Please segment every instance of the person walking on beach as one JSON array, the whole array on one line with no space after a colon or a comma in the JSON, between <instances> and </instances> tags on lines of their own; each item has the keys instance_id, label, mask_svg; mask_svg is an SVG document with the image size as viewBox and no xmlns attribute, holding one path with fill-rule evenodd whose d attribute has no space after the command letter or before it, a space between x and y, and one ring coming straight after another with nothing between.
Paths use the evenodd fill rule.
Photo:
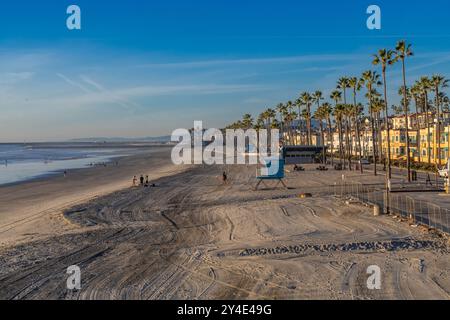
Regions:
<instances>
[{"instance_id":1,"label":"person walking on beach","mask_svg":"<svg viewBox=\"0 0 450 320\"><path fill-rule=\"evenodd\" d=\"M227 184L228 180L227 173L224 171L222 175L222 178L223 184Z\"/></svg>"},{"instance_id":2,"label":"person walking on beach","mask_svg":"<svg viewBox=\"0 0 450 320\"><path fill-rule=\"evenodd\" d=\"M430 186L433 186L430 175L431 174L427 173L426 184L427 187L429 183Z\"/></svg>"},{"instance_id":3,"label":"person walking on beach","mask_svg":"<svg viewBox=\"0 0 450 320\"><path fill-rule=\"evenodd\" d=\"M144 184L144 177L142 174L140 177L140 185L143 186Z\"/></svg>"},{"instance_id":4,"label":"person walking on beach","mask_svg":"<svg viewBox=\"0 0 450 320\"><path fill-rule=\"evenodd\" d=\"M147 174L145 177L145 187L148 187L149 183L149 177Z\"/></svg>"},{"instance_id":5,"label":"person walking on beach","mask_svg":"<svg viewBox=\"0 0 450 320\"><path fill-rule=\"evenodd\" d=\"M133 178L132 186L136 186L137 181L137 177L135 175Z\"/></svg>"}]
</instances>

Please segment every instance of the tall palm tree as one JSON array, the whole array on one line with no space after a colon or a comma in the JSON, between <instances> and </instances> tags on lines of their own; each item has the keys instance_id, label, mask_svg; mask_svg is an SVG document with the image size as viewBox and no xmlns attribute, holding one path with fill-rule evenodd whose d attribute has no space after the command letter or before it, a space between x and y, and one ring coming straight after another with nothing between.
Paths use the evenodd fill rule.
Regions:
<instances>
[{"instance_id":1,"label":"tall palm tree","mask_svg":"<svg viewBox=\"0 0 450 320\"><path fill-rule=\"evenodd\" d=\"M321 108L320 107L321 102L324 98L323 99L323 95L322 91L318 90L317 90L312 94L312 98L313 102L315 102L317 106L317 109Z\"/></svg>"},{"instance_id":2,"label":"tall palm tree","mask_svg":"<svg viewBox=\"0 0 450 320\"><path fill-rule=\"evenodd\" d=\"M348 168L351 172L352 168L351 155L351 151L352 145L350 135L350 130L353 113L353 105L347 104L343 104L344 108L343 112L344 118L345 139L346 150L347 154Z\"/></svg>"},{"instance_id":3,"label":"tall palm tree","mask_svg":"<svg viewBox=\"0 0 450 320\"><path fill-rule=\"evenodd\" d=\"M363 84L363 79L355 77L351 77L348 82L350 88L352 88L353 94L353 114L356 134L357 140L360 168L360 172L363 173L363 169L361 164L362 156L361 142L360 138L359 121L359 115L362 111L363 108L357 104L357 93L361 88Z\"/></svg>"},{"instance_id":4,"label":"tall palm tree","mask_svg":"<svg viewBox=\"0 0 450 320\"><path fill-rule=\"evenodd\" d=\"M374 168L374 175L377 176L377 162L376 143L375 120L374 106L373 102L375 95L375 88L381 84L380 77L375 71L368 70L368 71L363 72L362 77L363 82L367 90L368 103L369 107L369 112L371 115L372 139L373 150Z\"/></svg>"},{"instance_id":5,"label":"tall palm tree","mask_svg":"<svg viewBox=\"0 0 450 320\"><path fill-rule=\"evenodd\" d=\"M392 174L391 173L391 165L390 160L391 160L390 137L390 130L388 110L387 90L386 71L388 65L395 63L394 53L392 50L380 49L376 55L375 53L372 63L375 65L381 65L382 69L382 73L384 90L384 98L385 106L384 110L385 122L385 127L387 135L387 165L388 171L387 178L391 179Z\"/></svg>"},{"instance_id":6,"label":"tall palm tree","mask_svg":"<svg viewBox=\"0 0 450 320\"><path fill-rule=\"evenodd\" d=\"M339 102L342 100L342 92L337 90L335 90L331 92L330 97L335 103L334 110L336 110ZM343 156L342 151L342 146L341 143L339 147L339 152L340 162L342 165L342 160ZM341 128L342 127L338 126L338 134L339 140L340 142L342 133ZM335 116L335 111L334 114Z\"/></svg>"},{"instance_id":7,"label":"tall palm tree","mask_svg":"<svg viewBox=\"0 0 450 320\"><path fill-rule=\"evenodd\" d=\"M342 90L343 94L344 104L347 104L346 95L346 89L349 88L349 79L346 77L342 77L338 80L337 85L337 89L338 89Z\"/></svg>"},{"instance_id":8,"label":"tall palm tree","mask_svg":"<svg viewBox=\"0 0 450 320\"><path fill-rule=\"evenodd\" d=\"M438 164L440 168L442 166L441 155L441 149L440 145L441 135L441 123L440 125L441 119L441 107L440 109L441 103L441 96L440 98L441 89L448 87L448 82L450 81L443 76L439 75L433 75L431 79L431 82L433 86L433 89L435 93L435 102L437 113L437 131L436 129L437 150Z\"/></svg>"},{"instance_id":9,"label":"tall palm tree","mask_svg":"<svg viewBox=\"0 0 450 320\"><path fill-rule=\"evenodd\" d=\"M316 111L314 115L314 117L319 123L320 132L322 144L322 163L325 164L326 162L324 135L323 124L323 122L326 118L326 116L324 108L321 106L319 106Z\"/></svg>"},{"instance_id":10,"label":"tall palm tree","mask_svg":"<svg viewBox=\"0 0 450 320\"><path fill-rule=\"evenodd\" d=\"M377 175L377 165L376 167L377 162L376 160L378 156L381 145L380 146L381 141L380 140L377 136L375 132L380 129L377 129L376 123L379 124L378 117L380 113L384 108L384 101L377 97L373 99L372 98L372 102L369 108L369 111L371 115L372 135L372 143L374 158L374 175Z\"/></svg>"},{"instance_id":11,"label":"tall palm tree","mask_svg":"<svg viewBox=\"0 0 450 320\"><path fill-rule=\"evenodd\" d=\"M328 141L330 146L331 160L331 164L334 165L334 156L333 154L334 150L332 132L331 116L333 112L333 108L330 104L326 102L327 103L322 104L322 112L327 124L328 130Z\"/></svg>"},{"instance_id":12,"label":"tall palm tree","mask_svg":"<svg viewBox=\"0 0 450 320\"><path fill-rule=\"evenodd\" d=\"M361 141L360 118L363 113L364 109L364 107L362 103L357 103L357 104L353 106L352 115L355 127L356 139L358 140L356 141L358 150L359 162L360 172L363 173L362 158L362 150Z\"/></svg>"},{"instance_id":13,"label":"tall palm tree","mask_svg":"<svg viewBox=\"0 0 450 320\"><path fill-rule=\"evenodd\" d=\"M343 155L343 135L342 133L343 119L345 111L345 105L341 104L336 104L333 114L338 128L339 145L340 161L342 165L344 156Z\"/></svg>"},{"instance_id":14,"label":"tall palm tree","mask_svg":"<svg viewBox=\"0 0 450 320\"><path fill-rule=\"evenodd\" d=\"M313 99L311 95L307 92L303 92L300 97L302 103L306 108L307 114L306 112L307 118L306 117L307 133L307 145L312 145L312 141L311 122L311 104L313 103Z\"/></svg>"},{"instance_id":15,"label":"tall palm tree","mask_svg":"<svg viewBox=\"0 0 450 320\"><path fill-rule=\"evenodd\" d=\"M323 97L323 93L320 91L319 90L315 91L312 95L312 98L313 102L317 104L317 109L321 108L320 107L320 104L323 99L324 99Z\"/></svg>"},{"instance_id":16,"label":"tall palm tree","mask_svg":"<svg viewBox=\"0 0 450 320\"><path fill-rule=\"evenodd\" d=\"M267 131L267 113L268 112L264 111L262 112L258 115L257 122L263 125L263 126Z\"/></svg>"},{"instance_id":17,"label":"tall palm tree","mask_svg":"<svg viewBox=\"0 0 450 320\"><path fill-rule=\"evenodd\" d=\"M280 123L275 117L271 123L270 129L280 129Z\"/></svg>"},{"instance_id":18,"label":"tall palm tree","mask_svg":"<svg viewBox=\"0 0 450 320\"><path fill-rule=\"evenodd\" d=\"M342 92L337 90L333 91L332 91L330 95L330 99L332 99L335 103L335 107L336 107L338 103L342 100Z\"/></svg>"},{"instance_id":19,"label":"tall palm tree","mask_svg":"<svg viewBox=\"0 0 450 320\"><path fill-rule=\"evenodd\" d=\"M450 108L450 99L444 92L440 92L439 95L440 103L442 112L448 112L450 111L449 106Z\"/></svg>"},{"instance_id":20,"label":"tall palm tree","mask_svg":"<svg viewBox=\"0 0 450 320\"><path fill-rule=\"evenodd\" d=\"M305 120L303 121L306 123L308 123L309 119L311 119L311 115L309 113L307 109L302 109L304 110L301 110L300 118ZM306 140L307 138L306 144L309 145L309 137L307 134Z\"/></svg>"},{"instance_id":21,"label":"tall palm tree","mask_svg":"<svg viewBox=\"0 0 450 320\"><path fill-rule=\"evenodd\" d=\"M395 55L394 62L401 59L402 65L403 89L404 114L405 118L406 140L407 167L408 182L411 182L411 165L410 150L409 127L408 105L406 80L406 76L405 59L408 57L413 56L413 53L411 49L411 44L407 44L406 41L402 40L397 43L395 50Z\"/></svg>"},{"instance_id":22,"label":"tall palm tree","mask_svg":"<svg viewBox=\"0 0 450 320\"><path fill-rule=\"evenodd\" d=\"M293 146L294 142L294 131L293 133L294 126L294 122L297 116L297 113L295 113L295 109L298 105L298 101L296 100L295 102L289 101L287 103L288 113L290 113L292 115L296 114L294 118L290 117L288 117L292 120L289 123L289 134L291 138L291 143Z\"/></svg>"},{"instance_id":23,"label":"tall palm tree","mask_svg":"<svg viewBox=\"0 0 450 320\"><path fill-rule=\"evenodd\" d=\"M244 129L249 129L253 127L253 119L251 114L244 114L243 116L242 123L244 127Z\"/></svg>"},{"instance_id":24,"label":"tall palm tree","mask_svg":"<svg viewBox=\"0 0 450 320\"><path fill-rule=\"evenodd\" d=\"M346 91L348 87L349 89L349 79L346 77L342 77L338 79L337 84L337 89L338 89L342 90L343 94L343 101L344 105L347 105L347 98ZM347 158L346 152L348 155L349 149L351 146L349 144L349 138L347 135L347 130L345 130L345 135L346 135L345 139L344 158ZM348 121L347 117L344 117L343 121L344 121L343 125L343 129L346 129L348 126ZM344 169L345 167L345 159L344 161Z\"/></svg>"},{"instance_id":25,"label":"tall palm tree","mask_svg":"<svg viewBox=\"0 0 450 320\"><path fill-rule=\"evenodd\" d=\"M291 108L285 113L284 117L284 121L285 123L289 123L288 132L290 143L290 144L294 144L293 137L292 126L293 128L293 123L297 117L297 116L296 112L291 109L293 108Z\"/></svg>"},{"instance_id":26,"label":"tall palm tree","mask_svg":"<svg viewBox=\"0 0 450 320\"><path fill-rule=\"evenodd\" d=\"M295 100L295 106L296 106L298 110L297 114L298 118L298 123L299 139L298 144L301 145L303 144L303 131L302 112L303 100L302 102L301 98L299 98Z\"/></svg>"},{"instance_id":27,"label":"tall palm tree","mask_svg":"<svg viewBox=\"0 0 450 320\"><path fill-rule=\"evenodd\" d=\"M254 129L258 132L265 127L264 126L261 122L260 122L258 121L254 124L253 129Z\"/></svg>"},{"instance_id":28,"label":"tall palm tree","mask_svg":"<svg viewBox=\"0 0 450 320\"><path fill-rule=\"evenodd\" d=\"M278 113L279 114L280 132L281 136L284 142L284 133L285 135L284 128L285 130L284 125L283 116L287 109L286 105L282 103L279 103L276 107L275 109Z\"/></svg>"},{"instance_id":29,"label":"tall palm tree","mask_svg":"<svg viewBox=\"0 0 450 320\"><path fill-rule=\"evenodd\" d=\"M429 111L428 92L432 89L432 85L431 81L428 77L424 76L425 77L421 77L418 83L422 91L423 97L423 110L425 114L425 119L427 131L427 152L428 164L432 163L431 162L430 134L431 136L430 128L429 115Z\"/></svg>"},{"instance_id":30,"label":"tall palm tree","mask_svg":"<svg viewBox=\"0 0 450 320\"><path fill-rule=\"evenodd\" d=\"M419 111L419 102L422 98L422 91L419 84L415 83L411 88L410 91L411 95L414 100L415 106L415 111L416 117L414 129L416 130L416 154L418 157L418 162L420 163L421 161L421 157L420 136L420 132Z\"/></svg>"},{"instance_id":31,"label":"tall palm tree","mask_svg":"<svg viewBox=\"0 0 450 320\"><path fill-rule=\"evenodd\" d=\"M272 123L275 118L276 118L276 113L274 109L269 108L264 112L266 113L267 121L267 125L269 141L271 141L272 137L272 133L271 131L272 127Z\"/></svg>"}]
</instances>

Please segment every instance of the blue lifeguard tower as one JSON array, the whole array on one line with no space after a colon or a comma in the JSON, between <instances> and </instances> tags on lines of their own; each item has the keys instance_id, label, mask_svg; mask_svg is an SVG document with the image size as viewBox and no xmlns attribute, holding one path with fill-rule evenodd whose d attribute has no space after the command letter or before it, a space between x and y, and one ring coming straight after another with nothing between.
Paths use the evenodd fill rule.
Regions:
<instances>
[{"instance_id":1,"label":"blue lifeguard tower","mask_svg":"<svg viewBox=\"0 0 450 320\"><path fill-rule=\"evenodd\" d=\"M283 188L289 189L286 185L283 180L285 176L285 172L284 168L285 164L285 160L277 156L272 157L268 157L263 160L263 164L260 169L260 173L257 172L256 178L258 181L255 187L256 191L262 182L266 187L268 187L266 183L268 181L277 181L277 184L272 188L276 188L280 183L285 187Z\"/></svg>"}]
</instances>

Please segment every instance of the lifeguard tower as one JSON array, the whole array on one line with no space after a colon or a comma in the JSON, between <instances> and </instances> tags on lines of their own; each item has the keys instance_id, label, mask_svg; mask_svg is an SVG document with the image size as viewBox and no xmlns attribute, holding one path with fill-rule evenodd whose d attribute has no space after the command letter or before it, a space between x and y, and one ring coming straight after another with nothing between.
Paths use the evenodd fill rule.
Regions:
<instances>
[{"instance_id":1,"label":"lifeguard tower","mask_svg":"<svg viewBox=\"0 0 450 320\"><path fill-rule=\"evenodd\" d=\"M257 191L261 183L267 188L270 188L265 182L272 181L277 181L276 185L271 188L277 188L280 183L282 184L284 188L289 189L286 185L283 180L285 176L285 169L284 171L285 160L280 158L278 155L273 157L268 157L263 160L262 167L259 168L259 172L257 171L256 178L258 181L255 187Z\"/></svg>"}]
</instances>

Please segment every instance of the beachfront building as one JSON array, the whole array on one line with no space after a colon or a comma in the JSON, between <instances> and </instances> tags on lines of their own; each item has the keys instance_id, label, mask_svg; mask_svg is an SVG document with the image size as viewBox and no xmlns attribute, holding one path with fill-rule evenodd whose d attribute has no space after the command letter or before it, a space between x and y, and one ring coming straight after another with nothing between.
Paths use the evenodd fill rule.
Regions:
<instances>
[{"instance_id":1,"label":"beachfront building","mask_svg":"<svg viewBox=\"0 0 450 320\"><path fill-rule=\"evenodd\" d=\"M450 115L448 112L443 112L441 118L441 127L440 142L438 142L437 127L436 120L431 112L427 114L423 113L409 115L408 122L408 129L411 161L416 162L428 163L429 156L429 163L445 165L450 155L449 151L450 147L449 141ZM406 161L407 157L406 128L406 124L405 117L401 115L389 117L390 131L390 146L391 160ZM324 143L329 154L333 150L334 155L338 155L341 147L346 153L350 148L351 155L355 157L359 156L359 146L357 134L353 127L347 140L344 129L340 137L337 128L334 128L330 136L328 130L324 130ZM372 130L370 121L365 118L360 125L359 131L361 148L361 154L363 159L369 159L373 157L374 153L374 147ZM376 132L375 149L381 152L378 156L387 157L387 132L382 122L378 125L382 130ZM295 139L300 145L304 145L308 139L305 131L296 131ZM313 146L322 146L322 141L319 130L314 129L312 134ZM428 145L428 130L429 132L429 148ZM348 141L351 147L347 149ZM440 151L440 162L439 159L439 149Z\"/></svg>"},{"instance_id":2,"label":"beachfront building","mask_svg":"<svg viewBox=\"0 0 450 320\"><path fill-rule=\"evenodd\" d=\"M339 135L338 131L334 130L336 131L332 131L331 135L331 139L330 140L330 135L328 131L324 133L325 139L325 147L326 145L328 150L334 149L332 150L334 151L332 152L337 153L339 149Z\"/></svg>"},{"instance_id":3,"label":"beachfront building","mask_svg":"<svg viewBox=\"0 0 450 320\"><path fill-rule=\"evenodd\" d=\"M373 141L372 130L367 128L363 128L360 133L361 139L362 158L367 159L373 156Z\"/></svg>"},{"instance_id":4,"label":"beachfront building","mask_svg":"<svg viewBox=\"0 0 450 320\"><path fill-rule=\"evenodd\" d=\"M390 130L390 151L392 160L406 160L407 150L406 129L398 127ZM410 153L411 159L418 157L417 135L417 131L410 129L409 131ZM387 130L382 130L381 134L382 136L382 150L384 155L386 155L388 146L387 139Z\"/></svg>"},{"instance_id":5,"label":"beachfront building","mask_svg":"<svg viewBox=\"0 0 450 320\"><path fill-rule=\"evenodd\" d=\"M322 146L311 146L300 145L296 146L284 146L282 150L286 165L305 164L310 164L314 163L319 162L322 156L323 150Z\"/></svg>"},{"instance_id":6,"label":"beachfront building","mask_svg":"<svg viewBox=\"0 0 450 320\"><path fill-rule=\"evenodd\" d=\"M359 129L360 137L360 141L362 152L362 158L366 159L372 157L373 155L372 132L370 128L363 127ZM338 154L341 143L339 137L339 133L337 130L332 132L332 137L333 138L329 139L329 133L325 131L325 145L328 151L331 151L331 146L335 154ZM356 130L352 130L350 133L350 139L351 150L352 156L359 156L359 145ZM345 133L344 131L341 138L342 140L342 146L346 151L346 140Z\"/></svg>"},{"instance_id":7,"label":"beachfront building","mask_svg":"<svg viewBox=\"0 0 450 320\"><path fill-rule=\"evenodd\" d=\"M441 119L440 142L438 142L437 125L433 114L429 113L427 116L425 113L417 114L413 114L409 116L408 121L410 148L410 156L412 161L417 162L443 165L447 163L449 156L449 138L448 136L450 124L449 112L442 113ZM390 134L391 160L401 160L406 161L406 125L404 116L390 117ZM382 151L385 156L387 153L387 130L383 129L381 132L382 142ZM439 152L440 154L440 162L439 159Z\"/></svg>"},{"instance_id":8,"label":"beachfront building","mask_svg":"<svg viewBox=\"0 0 450 320\"><path fill-rule=\"evenodd\" d=\"M286 126L283 131L283 139L287 144L294 145L304 145L304 146L308 145L308 135L306 123L304 120L294 120L290 126ZM317 120L311 120L311 146L322 146L323 143Z\"/></svg>"},{"instance_id":9,"label":"beachfront building","mask_svg":"<svg viewBox=\"0 0 450 320\"><path fill-rule=\"evenodd\" d=\"M420 162L445 165L450 157L449 152L450 146L449 139L450 125L446 124L448 125L441 127L440 141L438 142L437 126L435 125L429 128L422 128L420 131L420 148L421 152L420 157L421 157ZM439 158L439 152L440 154L440 161Z\"/></svg>"}]
</instances>

